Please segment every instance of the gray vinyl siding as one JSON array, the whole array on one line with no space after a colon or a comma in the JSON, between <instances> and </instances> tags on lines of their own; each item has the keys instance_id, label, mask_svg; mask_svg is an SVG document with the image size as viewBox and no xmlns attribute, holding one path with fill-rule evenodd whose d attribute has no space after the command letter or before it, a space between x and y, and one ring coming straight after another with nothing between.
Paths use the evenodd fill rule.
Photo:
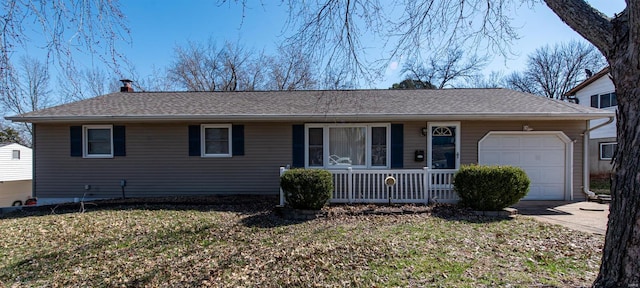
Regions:
<instances>
[{"instance_id":1,"label":"gray vinyl siding","mask_svg":"<svg viewBox=\"0 0 640 288\"><path fill-rule=\"evenodd\" d=\"M409 169L420 169L426 166L427 141L427 137L421 135L421 129L426 126L426 122L406 122L404 125L404 168ZM417 163L414 158L415 152L417 150L423 150L425 153L425 159Z\"/></svg>"},{"instance_id":2,"label":"gray vinyl siding","mask_svg":"<svg viewBox=\"0 0 640 288\"><path fill-rule=\"evenodd\" d=\"M292 122L264 122L230 123L236 125L244 125L245 155L225 158L204 158L188 155L188 126L202 123L191 123L123 124L126 128L126 155L109 159L88 159L70 156L69 127L93 123L65 124L36 124L34 154L34 194L38 197L64 198L87 197L121 197L120 179L128 180L125 192L127 197L147 197L187 195L234 194L265 194L276 195L279 191L279 167L292 164ZM585 199L582 190L582 134L588 121L461 121L461 164L478 163L478 141L490 131L522 131L522 125L528 125L537 131L562 131L574 141L573 174L574 200ZM404 132L403 169L419 169L426 165L426 161L414 162L415 150L424 150L427 154L426 137L421 135L421 128L427 127L428 121L393 122L403 124ZM91 190L85 190L84 185L91 185ZM208 122L206 124L229 124Z\"/></svg>"},{"instance_id":3,"label":"gray vinyl siding","mask_svg":"<svg viewBox=\"0 0 640 288\"><path fill-rule=\"evenodd\" d=\"M291 124L277 123L254 123L245 125L245 155L226 158L203 158L195 156L188 156L188 125L197 125L201 123L166 123L162 124L126 124L126 156L109 159L87 159L69 156L69 125L53 125L37 124L35 174L37 181L35 185L36 197L82 197L85 192L88 197L121 197L120 179L127 179L125 190L127 197L150 197L172 195L245 194L277 194L279 190L279 167L291 163ZM85 191L85 185L90 185L92 189Z\"/></svg>"}]
</instances>

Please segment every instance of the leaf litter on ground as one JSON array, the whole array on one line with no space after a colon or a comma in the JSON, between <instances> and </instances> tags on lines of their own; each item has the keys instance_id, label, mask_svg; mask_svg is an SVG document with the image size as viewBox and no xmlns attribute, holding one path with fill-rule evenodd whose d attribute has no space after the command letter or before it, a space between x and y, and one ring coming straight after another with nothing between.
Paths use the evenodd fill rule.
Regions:
<instances>
[{"instance_id":1,"label":"leaf litter on ground","mask_svg":"<svg viewBox=\"0 0 640 288\"><path fill-rule=\"evenodd\" d=\"M26 210L0 219L0 229L4 235L0 240L0 286L22 287L39 286L146 286L150 287L199 286L261 286L268 287L291 286L355 286L359 287L436 286L463 287L525 286L566 287L588 286L596 278L604 236L574 231L563 227L540 223L526 217L492 218L477 216L467 210L450 205L425 206L421 205L382 206L370 205L337 205L324 208L324 217L306 221L282 219L273 212L275 199L186 199L179 199L97 202L80 214L74 205Z\"/></svg>"}]
</instances>

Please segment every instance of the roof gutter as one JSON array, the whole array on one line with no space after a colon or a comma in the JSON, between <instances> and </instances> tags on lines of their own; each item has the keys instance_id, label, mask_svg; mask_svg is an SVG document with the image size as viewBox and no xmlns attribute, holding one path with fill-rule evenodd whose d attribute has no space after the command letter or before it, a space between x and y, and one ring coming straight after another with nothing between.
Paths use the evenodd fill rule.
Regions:
<instances>
[{"instance_id":1,"label":"roof gutter","mask_svg":"<svg viewBox=\"0 0 640 288\"><path fill-rule=\"evenodd\" d=\"M94 121L98 122L115 121L365 121L370 120L380 121L409 120L416 121L429 120L433 121L440 120L557 120L589 120L607 117L612 117L610 113L595 114L593 113L574 113L570 114L556 113L516 113L512 114L498 113L487 113L485 114L475 113L469 114L366 114L329 114L279 115L274 114L270 115L261 114L253 115L141 115L124 116L118 115L70 116L15 116L5 117L5 119L15 122L29 122L33 123L46 122L83 122Z\"/></svg>"},{"instance_id":2,"label":"roof gutter","mask_svg":"<svg viewBox=\"0 0 640 288\"><path fill-rule=\"evenodd\" d=\"M596 197L595 193L589 190L590 189L589 180L589 152L588 154L589 148L589 136L590 132L594 130L607 125L611 123L615 120L615 116L610 116L609 120L596 126L589 128L583 131L582 136L583 134L583 193L585 193L588 199L592 199Z\"/></svg>"}]
</instances>

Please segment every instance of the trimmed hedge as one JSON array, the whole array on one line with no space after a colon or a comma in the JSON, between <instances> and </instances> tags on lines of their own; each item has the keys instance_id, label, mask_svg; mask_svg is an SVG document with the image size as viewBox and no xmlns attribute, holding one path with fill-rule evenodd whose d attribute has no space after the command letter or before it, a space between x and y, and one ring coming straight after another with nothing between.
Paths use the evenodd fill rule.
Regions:
<instances>
[{"instance_id":1,"label":"trimmed hedge","mask_svg":"<svg viewBox=\"0 0 640 288\"><path fill-rule=\"evenodd\" d=\"M454 176L454 187L455 191L461 199L459 204L476 210L485 211L495 211L500 210L516 203L529 192L530 180L524 170L518 167L508 166L494 166L464 165L458 170Z\"/></svg>"},{"instance_id":2,"label":"trimmed hedge","mask_svg":"<svg viewBox=\"0 0 640 288\"><path fill-rule=\"evenodd\" d=\"M328 171L319 169L292 169L284 172L280 179L280 185L283 190L287 205L296 209L300 209L319 210L327 203L331 196L333 189L332 175Z\"/></svg>"}]
</instances>

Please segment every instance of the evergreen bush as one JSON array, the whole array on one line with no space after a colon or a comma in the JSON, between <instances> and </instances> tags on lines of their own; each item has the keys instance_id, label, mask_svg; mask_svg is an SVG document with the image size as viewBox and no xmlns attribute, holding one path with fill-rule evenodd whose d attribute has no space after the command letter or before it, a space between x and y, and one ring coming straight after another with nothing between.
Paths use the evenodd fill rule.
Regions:
<instances>
[{"instance_id":1,"label":"evergreen bush","mask_svg":"<svg viewBox=\"0 0 640 288\"><path fill-rule=\"evenodd\" d=\"M529 190L530 180L524 170L518 167L508 166L492 166L470 165L465 165L458 170L454 176L454 187L455 191L461 199L459 204L480 211L495 211L500 210L516 203L527 194Z\"/></svg>"},{"instance_id":2,"label":"evergreen bush","mask_svg":"<svg viewBox=\"0 0 640 288\"><path fill-rule=\"evenodd\" d=\"M332 175L329 171L320 169L292 169L284 172L280 179L280 185L284 192L285 199L288 206L297 209L319 210L327 203L331 196L333 189Z\"/></svg>"}]
</instances>

